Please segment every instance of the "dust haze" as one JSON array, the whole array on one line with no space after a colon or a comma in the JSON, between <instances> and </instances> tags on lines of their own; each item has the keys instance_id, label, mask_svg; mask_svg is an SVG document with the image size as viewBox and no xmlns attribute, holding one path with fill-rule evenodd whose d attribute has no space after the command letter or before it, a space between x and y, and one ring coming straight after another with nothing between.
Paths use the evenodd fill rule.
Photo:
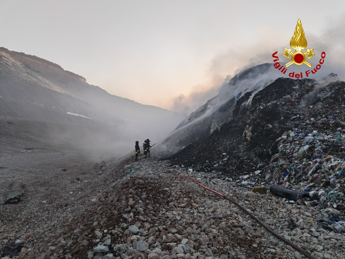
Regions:
<instances>
[{"instance_id":1,"label":"dust haze","mask_svg":"<svg viewBox=\"0 0 345 259\"><path fill-rule=\"evenodd\" d=\"M77 150L89 158L94 160L116 158L134 150L135 141L143 142L147 138L151 139L152 143L162 140L169 132L173 131L183 118L181 114L156 107L137 103L131 100L112 95L97 86L88 84L84 78L71 72L65 70L58 65L46 60L31 55L0 48L0 86L1 90L0 103L0 115L2 124L1 137L4 146L11 140L17 143L18 148L28 148L32 150L40 144L42 148L51 148Z\"/></svg>"}]
</instances>

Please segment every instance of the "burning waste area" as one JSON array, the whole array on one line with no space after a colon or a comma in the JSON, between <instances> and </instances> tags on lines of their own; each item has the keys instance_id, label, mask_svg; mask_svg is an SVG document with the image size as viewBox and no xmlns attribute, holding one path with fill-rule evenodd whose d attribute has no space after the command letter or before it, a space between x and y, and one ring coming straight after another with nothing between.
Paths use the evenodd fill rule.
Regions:
<instances>
[{"instance_id":1,"label":"burning waste area","mask_svg":"<svg viewBox=\"0 0 345 259\"><path fill-rule=\"evenodd\" d=\"M336 75L332 74L318 81L308 79L298 80L280 78L252 96L250 92L242 96L237 102L232 114L233 118L211 134L202 141L192 143L175 155L170 156L171 164L194 171L198 174L209 172L209 180L218 178L232 183L247 190L264 193L269 190L270 197L280 200L287 207L293 206L301 210L308 209L311 213L305 213L316 227L310 228L309 234L317 238L321 235L336 236L345 235L345 83L339 80ZM294 218L294 214L286 214L284 221Z\"/></svg>"}]
</instances>

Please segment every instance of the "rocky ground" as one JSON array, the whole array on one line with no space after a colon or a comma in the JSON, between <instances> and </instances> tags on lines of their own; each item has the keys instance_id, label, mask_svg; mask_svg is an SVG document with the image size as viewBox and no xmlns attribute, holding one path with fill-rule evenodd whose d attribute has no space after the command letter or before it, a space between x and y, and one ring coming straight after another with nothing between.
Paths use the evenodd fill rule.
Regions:
<instances>
[{"instance_id":1,"label":"rocky ground","mask_svg":"<svg viewBox=\"0 0 345 259\"><path fill-rule=\"evenodd\" d=\"M188 179L177 178L174 174L165 172L163 168L148 160L134 162L130 159L117 165L112 169L109 165L98 180L86 184L86 197L81 197L72 205L83 208L69 212L67 208L58 210L54 204L47 204L25 223L36 228L23 228L23 221L10 227L6 223L2 227L2 241L9 243L22 240L24 246L19 256L12 258L164 258L304 258L299 253L267 232L250 217L228 201L210 192L204 190ZM237 184L226 179L222 173L191 172L191 176L206 186L236 199L239 203L278 233L307 251L317 258L342 258L345 244L345 236L339 233L327 231L317 224L319 213L313 207L298 203L288 204L286 200L268 194L259 194L245 188L239 188ZM50 224L37 221L45 211L53 212L45 217ZM175 166L171 168L182 175L189 175L186 169ZM19 209L19 205L6 205L8 209L14 211L15 206ZM169 167L169 161L163 161L158 164ZM54 214L61 214L58 220L54 219ZM24 237L31 230L30 237ZM132 170L129 174L124 172Z\"/></svg>"}]
</instances>

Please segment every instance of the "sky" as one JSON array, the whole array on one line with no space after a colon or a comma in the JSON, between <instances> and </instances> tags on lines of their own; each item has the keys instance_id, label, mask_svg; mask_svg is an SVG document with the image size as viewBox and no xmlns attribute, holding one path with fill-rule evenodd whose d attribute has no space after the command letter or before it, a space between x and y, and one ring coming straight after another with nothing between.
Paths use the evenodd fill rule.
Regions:
<instances>
[{"instance_id":1,"label":"sky","mask_svg":"<svg viewBox=\"0 0 345 259\"><path fill-rule=\"evenodd\" d=\"M0 46L40 57L58 64L65 69L85 77L88 83L99 86L112 94L130 99L143 104L152 105L176 111L191 111L217 94L221 84L233 76L243 67L272 61L272 53L279 50L281 54L284 47L290 48L289 44L299 17L308 41L308 48L314 48L317 57L323 50L327 50L328 61L335 68L343 67L345 58L345 4L345 0L319 1L287 1L265 0L261 1L201 0L122 0L92 0L0 0Z\"/></svg>"}]
</instances>

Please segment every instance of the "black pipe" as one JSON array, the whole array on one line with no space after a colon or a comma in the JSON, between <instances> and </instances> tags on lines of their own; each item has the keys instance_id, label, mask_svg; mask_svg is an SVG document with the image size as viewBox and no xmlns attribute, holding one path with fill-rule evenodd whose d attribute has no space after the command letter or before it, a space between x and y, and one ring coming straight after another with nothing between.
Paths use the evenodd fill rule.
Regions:
<instances>
[{"instance_id":1,"label":"black pipe","mask_svg":"<svg viewBox=\"0 0 345 259\"><path fill-rule=\"evenodd\" d=\"M288 189L281 186L276 185L272 185L270 188L270 192L278 196L286 198L290 200L297 200L304 197L309 197L309 194Z\"/></svg>"}]
</instances>

